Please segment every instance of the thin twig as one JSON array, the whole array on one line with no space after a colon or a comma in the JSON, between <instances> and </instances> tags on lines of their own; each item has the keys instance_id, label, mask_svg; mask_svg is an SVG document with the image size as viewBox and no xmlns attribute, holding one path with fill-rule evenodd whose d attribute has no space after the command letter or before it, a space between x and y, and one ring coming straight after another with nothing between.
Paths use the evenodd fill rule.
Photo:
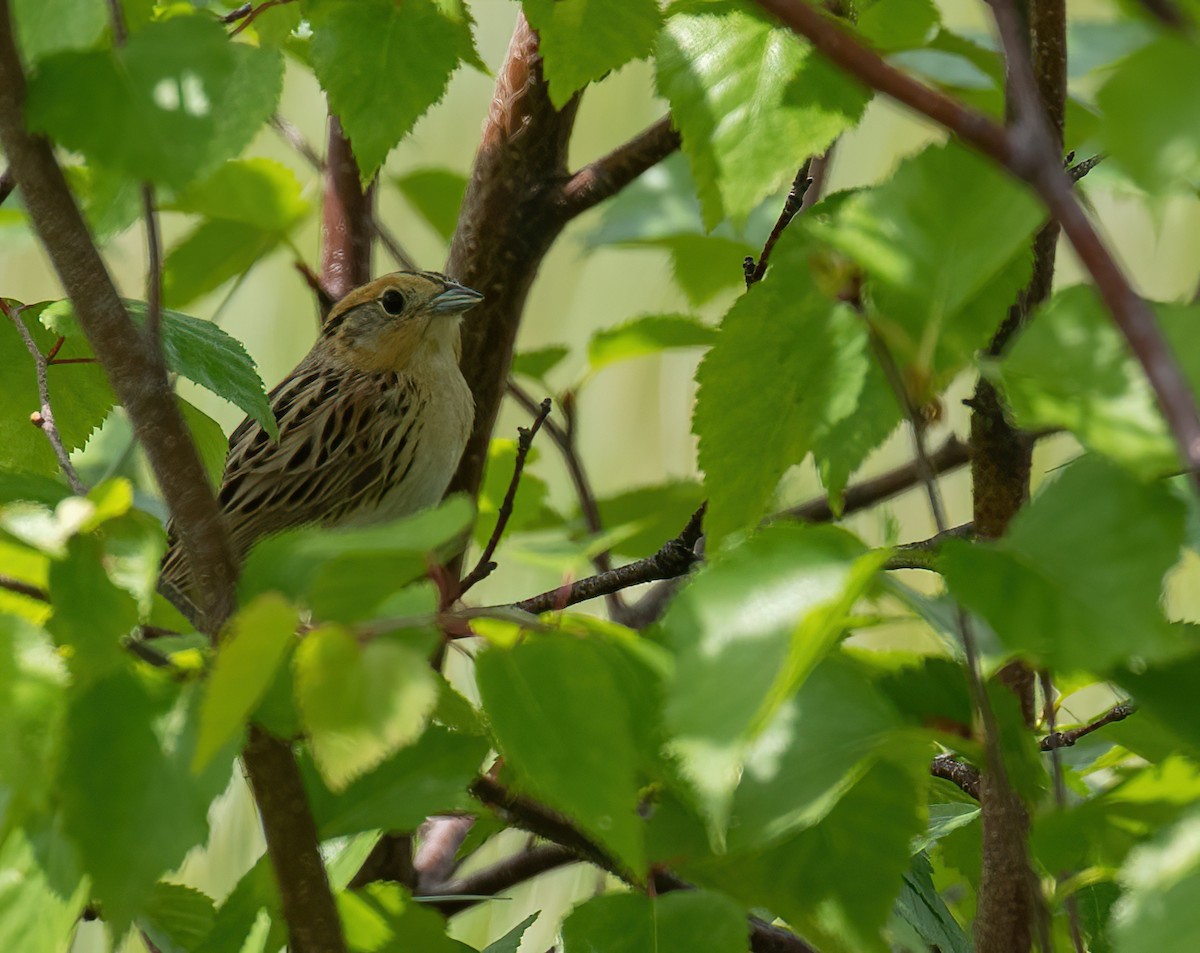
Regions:
<instances>
[{"instance_id":1,"label":"thin twig","mask_svg":"<svg viewBox=\"0 0 1200 953\"><path fill-rule=\"evenodd\" d=\"M1106 726L1126 719L1136 711L1136 706L1130 702L1123 702L1116 705L1094 721L1076 728L1058 732L1050 724L1050 733L1039 741L1039 746L1042 751L1052 751L1059 748L1073 746L1085 737Z\"/></svg>"},{"instance_id":2,"label":"thin twig","mask_svg":"<svg viewBox=\"0 0 1200 953\"><path fill-rule=\"evenodd\" d=\"M810 157L801 165L792 183L776 221L764 244L757 262L750 256L745 259L743 265L746 288L762 280L767 270L770 256L776 243L786 228L803 207L804 198L813 181L809 174L813 161Z\"/></svg>"},{"instance_id":3,"label":"thin twig","mask_svg":"<svg viewBox=\"0 0 1200 953\"><path fill-rule=\"evenodd\" d=\"M50 596L48 591L32 584L21 581L5 574L0 574L0 589L16 593L41 602L50 603Z\"/></svg>"},{"instance_id":4,"label":"thin twig","mask_svg":"<svg viewBox=\"0 0 1200 953\"><path fill-rule=\"evenodd\" d=\"M48 364L20 315L21 308L12 308L0 298L0 309L13 323L34 360L41 411L31 415L31 422L44 433L73 492L78 495L87 495L87 489L76 472L56 426L50 400L48 377Z\"/></svg>"},{"instance_id":5,"label":"thin twig","mask_svg":"<svg viewBox=\"0 0 1200 953\"><path fill-rule=\"evenodd\" d=\"M380 242L399 267L405 271L418 271L413 257L387 228L382 225L377 216L372 212L370 219L370 224Z\"/></svg>"},{"instance_id":6,"label":"thin twig","mask_svg":"<svg viewBox=\"0 0 1200 953\"><path fill-rule=\"evenodd\" d=\"M0 172L0 205L2 205L14 190L16 184L10 168L5 168L2 174Z\"/></svg>"},{"instance_id":7,"label":"thin twig","mask_svg":"<svg viewBox=\"0 0 1200 953\"><path fill-rule=\"evenodd\" d=\"M114 44L119 47L125 44L127 37L127 32L125 19L120 0L108 0L108 4L113 35Z\"/></svg>"},{"instance_id":8,"label":"thin twig","mask_svg":"<svg viewBox=\"0 0 1200 953\"><path fill-rule=\"evenodd\" d=\"M1192 391L1147 302L1133 288L1085 213L1053 148L1038 107L1028 59L1020 44L1021 25L1009 2L992 0L1022 105L1022 123L1009 131L987 116L924 84L890 64L805 0L757 0L758 4L808 40L826 57L869 87L882 92L938 123L1027 183L1038 193L1051 215L1058 220L1132 350L1145 371L1174 438L1184 466L1200 488L1200 417Z\"/></svg>"},{"instance_id":9,"label":"thin twig","mask_svg":"<svg viewBox=\"0 0 1200 953\"><path fill-rule=\"evenodd\" d=\"M932 760L930 766L930 774L949 781L953 783L966 793L978 801L980 797L980 773L974 766L958 760L949 755L939 755Z\"/></svg>"},{"instance_id":10,"label":"thin twig","mask_svg":"<svg viewBox=\"0 0 1200 953\"><path fill-rule=\"evenodd\" d=\"M1072 183L1076 183L1086 176L1090 171L1107 158L1107 154L1103 153L1098 153L1075 164L1071 165L1067 168L1067 174Z\"/></svg>"},{"instance_id":11,"label":"thin twig","mask_svg":"<svg viewBox=\"0 0 1200 953\"><path fill-rule=\"evenodd\" d=\"M497 565L492 558L513 512L516 493L533 440L551 411L553 401L547 396L542 402L530 428L518 427L518 442L512 477L498 512L495 527L474 568L461 582L458 594L459 598L494 571Z\"/></svg>"},{"instance_id":12,"label":"thin twig","mask_svg":"<svg viewBox=\"0 0 1200 953\"><path fill-rule=\"evenodd\" d=\"M1050 748L1054 794L1056 806L1060 812L1067 808L1067 800L1063 769L1059 746L1055 745ZM1076 953L1086 953L1080 922L1078 906L1074 894L1068 894L1064 903L1068 916L1069 930ZM1040 674L1047 724L1051 736L1056 736L1056 708L1054 702L1054 690L1052 677L1048 671L1043 670ZM1061 871L1056 879L1060 882L1065 878Z\"/></svg>"},{"instance_id":13,"label":"thin twig","mask_svg":"<svg viewBox=\"0 0 1200 953\"><path fill-rule=\"evenodd\" d=\"M244 30L259 16L270 8L291 3L294 0L266 0L244 13L240 13L248 4L244 5L226 17L224 22L228 23L240 20L238 24L230 33L231 37L236 36ZM234 14L241 14L235 18Z\"/></svg>"},{"instance_id":14,"label":"thin twig","mask_svg":"<svg viewBox=\"0 0 1200 953\"><path fill-rule=\"evenodd\" d=\"M324 161L296 126L279 114L273 114L268 123L315 171L324 171Z\"/></svg>"},{"instance_id":15,"label":"thin twig","mask_svg":"<svg viewBox=\"0 0 1200 953\"><path fill-rule=\"evenodd\" d=\"M943 544L949 539L970 539L973 535L973 523L965 523L926 539L902 544L896 547L894 552L885 565L886 570L913 569L935 571L937 558Z\"/></svg>"},{"instance_id":16,"label":"thin twig","mask_svg":"<svg viewBox=\"0 0 1200 953\"><path fill-rule=\"evenodd\" d=\"M147 241L148 264L146 288L147 309L145 331L153 347L157 349L161 346L162 291L162 253L154 187L148 182L143 184L141 189Z\"/></svg>"},{"instance_id":17,"label":"thin twig","mask_svg":"<svg viewBox=\"0 0 1200 953\"><path fill-rule=\"evenodd\" d=\"M553 843L533 846L481 870L446 882L432 884L418 895L438 898L425 903L447 916L460 912L480 902L479 898L499 895L541 874L580 861L577 852Z\"/></svg>"},{"instance_id":18,"label":"thin twig","mask_svg":"<svg viewBox=\"0 0 1200 953\"><path fill-rule=\"evenodd\" d=\"M303 261L297 260L292 264L303 278L316 297L321 321L322 323L336 300L332 293L324 287L319 276Z\"/></svg>"},{"instance_id":19,"label":"thin twig","mask_svg":"<svg viewBox=\"0 0 1200 953\"><path fill-rule=\"evenodd\" d=\"M680 577L688 572L700 559L694 549L701 535L704 507L700 507L679 536L667 542L652 556L578 581L505 606L534 614L557 610L602 596L608 596L630 587L644 583Z\"/></svg>"}]
</instances>

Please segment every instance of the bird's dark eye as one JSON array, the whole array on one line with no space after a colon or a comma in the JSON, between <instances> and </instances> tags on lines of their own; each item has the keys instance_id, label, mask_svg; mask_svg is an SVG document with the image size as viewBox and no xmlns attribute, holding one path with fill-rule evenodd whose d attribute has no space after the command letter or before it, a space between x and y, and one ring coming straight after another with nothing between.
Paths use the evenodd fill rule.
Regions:
<instances>
[{"instance_id":1,"label":"bird's dark eye","mask_svg":"<svg viewBox=\"0 0 1200 953\"><path fill-rule=\"evenodd\" d=\"M405 299L402 293L393 289L389 289L380 297L380 302L384 310L389 314L394 316L400 314L403 310L405 306Z\"/></svg>"}]
</instances>

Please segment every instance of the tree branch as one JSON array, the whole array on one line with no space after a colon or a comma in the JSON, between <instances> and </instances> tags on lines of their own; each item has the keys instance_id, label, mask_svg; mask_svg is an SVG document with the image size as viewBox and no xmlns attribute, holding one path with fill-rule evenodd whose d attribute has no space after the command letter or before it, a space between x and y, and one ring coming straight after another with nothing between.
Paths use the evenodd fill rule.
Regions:
<instances>
[{"instance_id":1,"label":"tree branch","mask_svg":"<svg viewBox=\"0 0 1200 953\"><path fill-rule=\"evenodd\" d=\"M4 589L44 603L50 603L50 593L42 588L7 575L0 573L0 589Z\"/></svg>"},{"instance_id":2,"label":"tree branch","mask_svg":"<svg viewBox=\"0 0 1200 953\"><path fill-rule=\"evenodd\" d=\"M132 423L135 435L148 457L194 573L204 629L214 637L233 609L236 569L220 511L171 389L161 353L138 331L125 310L47 141L26 131L23 113L25 81L14 39L8 0L0 0L0 141L21 191L31 220L72 304L81 326ZM314 944L295 944L298 953L341 953L346 947L311 823L297 766L290 746L272 739L256 746L252 740L243 758L259 789L272 792L259 803L272 861L279 883L290 934L316 937ZM299 804L304 810L273 810L284 803Z\"/></svg>"},{"instance_id":3,"label":"tree branch","mask_svg":"<svg viewBox=\"0 0 1200 953\"><path fill-rule=\"evenodd\" d=\"M337 300L371 279L371 253L374 234L372 209L374 185L370 185L364 190L361 185L357 162L337 116L330 114L328 121L328 134L324 175L321 238L321 284Z\"/></svg>"},{"instance_id":4,"label":"tree branch","mask_svg":"<svg viewBox=\"0 0 1200 953\"><path fill-rule=\"evenodd\" d=\"M966 793L978 801L980 797L980 772L974 766L958 760L949 755L940 755L932 760L930 766L930 774L949 781L953 783Z\"/></svg>"},{"instance_id":5,"label":"tree branch","mask_svg":"<svg viewBox=\"0 0 1200 953\"><path fill-rule=\"evenodd\" d=\"M1049 734L1040 740L1039 746L1042 751L1051 751L1059 748L1073 746L1090 734L1110 724L1124 720L1136 711L1136 705L1130 702L1122 702L1109 709L1106 713L1094 721L1076 728L1060 732L1052 729Z\"/></svg>"},{"instance_id":6,"label":"tree branch","mask_svg":"<svg viewBox=\"0 0 1200 953\"><path fill-rule=\"evenodd\" d=\"M577 171L559 189L556 200L560 214L569 220L617 193L647 170L662 161L678 149L681 143L680 134L673 128L670 115L663 117L629 141Z\"/></svg>"},{"instance_id":7,"label":"tree branch","mask_svg":"<svg viewBox=\"0 0 1200 953\"><path fill-rule=\"evenodd\" d=\"M20 315L21 308L13 309L1 298L0 309L13 323L34 361L41 410L31 416L31 422L44 433L73 492L79 496L87 495L87 488L83 483L73 465L56 426L50 401L48 378L48 361L41 352Z\"/></svg>"},{"instance_id":8,"label":"tree branch","mask_svg":"<svg viewBox=\"0 0 1200 953\"><path fill-rule=\"evenodd\" d=\"M146 299L147 305L145 333L155 348L161 347L162 287L162 251L154 188L150 183L143 183L141 190L147 241L147 265Z\"/></svg>"},{"instance_id":9,"label":"tree branch","mask_svg":"<svg viewBox=\"0 0 1200 953\"><path fill-rule=\"evenodd\" d=\"M1183 465L1200 487L1200 417L1190 388L1147 303L1136 294L1079 203L1037 111L1024 110L1022 126L1010 132L982 114L921 83L892 66L804 0L757 0L758 4L808 40L830 60L868 86L891 97L938 123L1027 183L1037 192L1052 216L1058 220L1151 383L1161 409L1175 439ZM1027 58L1009 48L1009 64L1022 78L1018 88L1035 90ZM1014 33L1009 3L993 0L1007 48Z\"/></svg>"},{"instance_id":10,"label":"tree branch","mask_svg":"<svg viewBox=\"0 0 1200 953\"><path fill-rule=\"evenodd\" d=\"M578 862L580 858L576 852L557 844L545 844L532 847L469 875L440 883L433 883L417 896L436 898L425 903L448 917L481 902L478 898L498 895L543 873Z\"/></svg>"},{"instance_id":11,"label":"tree branch","mask_svg":"<svg viewBox=\"0 0 1200 953\"><path fill-rule=\"evenodd\" d=\"M790 188L778 217L764 244L757 262L748 256L743 264L747 288L760 281L765 275L773 249L779 238L792 220L804 208L804 198L813 181L808 175L813 162L811 157L801 165Z\"/></svg>"},{"instance_id":12,"label":"tree branch","mask_svg":"<svg viewBox=\"0 0 1200 953\"><path fill-rule=\"evenodd\" d=\"M491 560L512 514L516 494L526 461L534 438L550 413L552 402L548 396L542 402L530 428L518 428L518 444L512 477L498 512L495 527L474 568L461 582L458 593L458 599L495 570L496 564Z\"/></svg>"}]
</instances>

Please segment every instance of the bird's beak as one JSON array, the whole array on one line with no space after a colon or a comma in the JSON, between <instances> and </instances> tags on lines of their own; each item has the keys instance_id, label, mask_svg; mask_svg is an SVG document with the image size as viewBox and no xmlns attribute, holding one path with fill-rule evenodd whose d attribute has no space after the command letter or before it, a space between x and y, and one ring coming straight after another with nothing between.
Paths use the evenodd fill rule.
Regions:
<instances>
[{"instance_id":1,"label":"bird's beak","mask_svg":"<svg viewBox=\"0 0 1200 953\"><path fill-rule=\"evenodd\" d=\"M474 290L458 284L450 284L446 289L431 299L429 309L433 314L457 314L467 311L484 299L482 294Z\"/></svg>"}]
</instances>

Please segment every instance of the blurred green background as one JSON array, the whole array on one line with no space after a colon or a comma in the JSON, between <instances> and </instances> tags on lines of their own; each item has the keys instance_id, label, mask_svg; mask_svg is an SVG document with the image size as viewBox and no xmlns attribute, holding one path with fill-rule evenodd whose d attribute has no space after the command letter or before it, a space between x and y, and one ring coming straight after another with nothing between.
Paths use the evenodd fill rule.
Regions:
<instances>
[{"instance_id":1,"label":"blurred green background","mask_svg":"<svg viewBox=\"0 0 1200 953\"><path fill-rule=\"evenodd\" d=\"M593 332L645 313L696 312L673 280L671 257L665 249L586 246L603 213L600 208L574 221L548 256L532 292L517 349L563 344L571 353L548 376L555 391L575 385L587 370L586 344ZM579 449L598 496L697 475L690 421L698 350L630 360L599 371L578 395ZM1081 186L1107 238L1142 294L1162 301L1191 299L1200 273L1200 199L1193 195L1150 201L1116 171L1102 163ZM379 216L425 269L442 267L446 244L402 196L392 180L410 171L435 167L467 174L492 95L493 79L477 71L460 68L443 99L390 156L381 176ZM225 286L186 309L200 317L214 317L248 347L269 387L285 376L311 345L318 323L311 293L293 267L293 252L281 245L231 290ZM609 150L664 114L666 104L655 96L651 67L635 62L586 92L577 122L570 156L575 167ZM880 182L905 157L943 134L878 98L859 127L837 144L826 191ZM504 932L532 909L546 910L540 922L526 934L523 950L544 950L553 942L557 912L596 887L598 873L579 868L520 887L512 900L491 902L459 919L460 936L480 946ZM222 817L206 855L191 858L183 873L189 881L219 899L262 850L256 823L244 791L237 785L215 807ZM1105 27L1116 6L1103 0L1072 2L1072 92L1086 102L1100 81L1104 66L1129 48L1134 37ZM57 280L29 231L0 220L0 292L27 302L60 297ZM536 546L501 547L498 571L473 593L479 602L510 601L560 583L562 568L538 557ZM934 531L923 494L915 490L848 523L869 542L882 542L894 528L901 540L925 538ZM324 141L325 102L310 73L290 68L280 111L318 148ZM519 5L509 0L473 0L478 50L491 71L501 64ZM108 259L125 297L143 297L144 235L137 225L107 246ZM529 471L549 484L551 504L566 514L576 509L572 487L554 447L544 438ZM281 161L297 174L310 201L319 202L319 179L296 152L266 129L247 152ZM946 26L987 39L986 6L973 0L939 0ZM1177 575L1171 596L1176 617L1200 620L1196 565L1189 564ZM966 416L959 401L974 385L960 380L946 398L944 417L929 436L933 447L950 431L966 434ZM82 457L107 460L128 443L128 427L115 414ZM180 392L231 431L242 415L236 408L184 382ZM951 523L970 519L969 478L962 470L943 481ZM902 431L870 457L862 475L875 474L910 458L910 439ZM1044 442L1035 455L1034 484L1077 451L1069 437ZM821 492L814 471L806 464L785 479L782 502L797 502ZM310 266L318 261L319 223L314 213L293 239ZM715 323L737 294L736 281L698 312ZM1068 249L1060 247L1057 285L1081 281L1081 272ZM510 438L528 415L506 402L496 435ZM169 248L189 227L183 215L163 215L164 243ZM75 949L99 949L99 929L84 927ZM392 271L391 260L378 251L374 272ZM917 634L896 630L887 636L898 646ZM725 264L736 280L742 264L736 257Z\"/></svg>"}]
</instances>

